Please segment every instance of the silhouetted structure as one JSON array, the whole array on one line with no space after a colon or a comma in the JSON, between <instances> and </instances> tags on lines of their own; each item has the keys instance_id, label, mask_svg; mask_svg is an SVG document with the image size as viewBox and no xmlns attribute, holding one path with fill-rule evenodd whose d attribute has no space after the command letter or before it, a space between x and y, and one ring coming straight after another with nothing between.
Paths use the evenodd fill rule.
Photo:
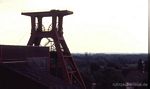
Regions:
<instances>
[{"instance_id":1,"label":"silhouetted structure","mask_svg":"<svg viewBox=\"0 0 150 89\"><path fill-rule=\"evenodd\" d=\"M29 78L34 78L32 79L42 83L46 83L47 88L44 89L54 89L49 86L49 82L51 78L48 78L51 76L50 73L56 77L60 79L57 80L62 79L59 81L66 81L63 83L67 85L75 86L74 85L83 89L86 89L84 82L76 65L64 39L63 34L63 25L62 27L63 21L63 17L67 15L73 14L73 12L65 10L50 10L52 11L40 12L26 12L21 14L23 15L30 16L31 18L31 35L29 40L27 46L0 46L0 52L1 50L0 57L0 62L1 66L3 72L3 67L6 68L10 68L18 73L22 73L21 74L26 76L30 76ZM52 17L52 23L47 30L43 27L42 20L45 17ZM40 43L43 38L45 38L49 41L45 45L45 46L50 43L51 44L48 49L48 47L40 47ZM57 85L59 86L61 84L63 85L63 84L62 82ZM33 77L38 77L38 79L37 80ZM71 88L66 88L67 89L71 89L74 87L69 87ZM43 65L47 65L43 67L40 66ZM30 72L34 72L32 74L28 73ZM43 69L43 68L47 68L48 69ZM61 87L64 89L66 89L65 88ZM40 60L37 59L41 58L40 59ZM43 64L40 63L42 62ZM24 70L27 69L29 70ZM5 87L7 86L2 86Z\"/></svg>"},{"instance_id":2,"label":"silhouetted structure","mask_svg":"<svg viewBox=\"0 0 150 89\"><path fill-rule=\"evenodd\" d=\"M77 68L75 63L74 62L70 52L67 46L63 36L63 26L62 28L63 21L63 17L67 15L73 14L73 12L65 10L59 11L61 10L50 10L52 11L44 12L34 12L22 13L22 15L26 15L31 17L31 28L32 26L31 32L31 36L29 40L27 45L32 46L40 46L40 41L41 43L42 38L47 38L49 42L53 43L50 48L53 48L51 49L50 50L50 55L53 60L50 62L54 61L53 62L53 64L51 62L50 68L52 70L56 70L57 73L53 72L56 76L58 76L63 79L67 82L71 84L76 84L80 86L82 86L82 88L85 88L85 86L81 76ZM47 30L46 29L42 29L42 18L45 17L52 17L52 28ZM37 28L36 25L36 18L37 20Z\"/></svg>"}]
</instances>

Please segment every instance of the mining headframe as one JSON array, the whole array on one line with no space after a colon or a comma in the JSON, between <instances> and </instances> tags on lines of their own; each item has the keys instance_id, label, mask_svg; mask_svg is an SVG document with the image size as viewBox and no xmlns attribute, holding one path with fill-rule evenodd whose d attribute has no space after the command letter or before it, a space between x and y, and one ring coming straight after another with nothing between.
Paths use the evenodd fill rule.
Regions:
<instances>
[{"instance_id":1,"label":"mining headframe","mask_svg":"<svg viewBox=\"0 0 150 89\"><path fill-rule=\"evenodd\" d=\"M75 62L74 61L72 56L67 45L63 36L63 17L69 15L73 14L73 12L72 11L64 10L50 10L52 11L36 12L27 12L21 13L22 15L29 16L31 19L31 35L29 40L27 44L27 46L5 45L0 45L0 89L86 89L85 84L79 71ZM42 19L46 17L50 17L52 18L51 23L48 29L45 29L43 23ZM48 42L43 46L40 45L43 38L47 39Z\"/></svg>"}]
</instances>

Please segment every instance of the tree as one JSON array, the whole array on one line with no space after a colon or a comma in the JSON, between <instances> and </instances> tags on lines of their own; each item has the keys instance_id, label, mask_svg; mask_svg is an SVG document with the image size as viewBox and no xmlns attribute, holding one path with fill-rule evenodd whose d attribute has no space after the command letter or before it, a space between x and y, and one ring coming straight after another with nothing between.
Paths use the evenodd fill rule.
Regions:
<instances>
[{"instance_id":1,"label":"tree","mask_svg":"<svg viewBox=\"0 0 150 89\"><path fill-rule=\"evenodd\" d=\"M143 66L142 59L139 59L138 61L138 65L137 66L138 70L142 71L143 70Z\"/></svg>"}]
</instances>

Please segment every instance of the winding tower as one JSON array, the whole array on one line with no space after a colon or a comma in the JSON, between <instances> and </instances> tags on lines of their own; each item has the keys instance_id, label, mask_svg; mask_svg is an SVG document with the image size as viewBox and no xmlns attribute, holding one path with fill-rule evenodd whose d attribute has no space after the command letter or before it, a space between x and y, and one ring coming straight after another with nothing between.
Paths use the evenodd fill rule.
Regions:
<instances>
[{"instance_id":1,"label":"winding tower","mask_svg":"<svg viewBox=\"0 0 150 89\"><path fill-rule=\"evenodd\" d=\"M41 42L41 41L43 38L47 39L48 42L45 45L51 44L49 46L50 63L50 68L51 74L56 76L62 79L66 82L70 84L74 84L81 87L82 89L86 89L84 82L76 65L71 54L63 36L63 25L62 27L63 21L63 17L69 15L73 14L73 12L66 10L50 10L52 11L40 12L25 12L21 14L23 15L30 16L31 18L31 35L29 40L27 44L29 46L40 46ZM45 17L51 17L52 19L52 23L47 30L46 28L45 30L42 19Z\"/></svg>"}]
</instances>

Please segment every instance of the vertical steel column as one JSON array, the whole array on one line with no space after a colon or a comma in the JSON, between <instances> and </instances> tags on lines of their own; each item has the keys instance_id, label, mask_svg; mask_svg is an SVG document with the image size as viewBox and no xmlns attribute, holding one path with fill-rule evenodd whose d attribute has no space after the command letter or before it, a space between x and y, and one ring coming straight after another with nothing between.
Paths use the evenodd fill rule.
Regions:
<instances>
[{"instance_id":1,"label":"vertical steel column","mask_svg":"<svg viewBox=\"0 0 150 89\"><path fill-rule=\"evenodd\" d=\"M40 16L36 18L38 18L38 27L37 31L40 32L42 31L42 17Z\"/></svg>"},{"instance_id":2,"label":"vertical steel column","mask_svg":"<svg viewBox=\"0 0 150 89\"><path fill-rule=\"evenodd\" d=\"M35 17L33 16L31 16L31 34L34 33L35 29Z\"/></svg>"},{"instance_id":3,"label":"vertical steel column","mask_svg":"<svg viewBox=\"0 0 150 89\"><path fill-rule=\"evenodd\" d=\"M57 17L58 16L52 16L52 31L56 30Z\"/></svg>"},{"instance_id":4,"label":"vertical steel column","mask_svg":"<svg viewBox=\"0 0 150 89\"><path fill-rule=\"evenodd\" d=\"M58 32L60 36L63 36L63 26L62 28L63 24L63 16L58 16Z\"/></svg>"},{"instance_id":5,"label":"vertical steel column","mask_svg":"<svg viewBox=\"0 0 150 89\"><path fill-rule=\"evenodd\" d=\"M33 16L31 16L31 36L27 44L28 45L33 45L34 41L35 33L35 17Z\"/></svg>"}]
</instances>

